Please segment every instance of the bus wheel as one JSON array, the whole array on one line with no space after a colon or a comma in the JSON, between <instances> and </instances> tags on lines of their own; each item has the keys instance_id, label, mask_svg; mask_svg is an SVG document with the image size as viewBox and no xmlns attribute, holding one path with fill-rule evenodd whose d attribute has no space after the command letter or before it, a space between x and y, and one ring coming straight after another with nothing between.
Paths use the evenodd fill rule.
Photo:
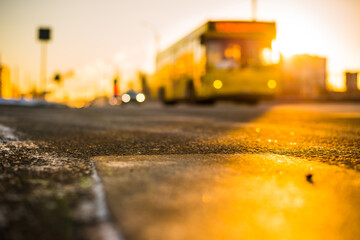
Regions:
<instances>
[{"instance_id":1,"label":"bus wheel","mask_svg":"<svg viewBox=\"0 0 360 240\"><path fill-rule=\"evenodd\" d=\"M198 100L197 103L203 105L209 105L207 106L215 105L216 101L213 99L207 99L205 100Z\"/></svg>"},{"instance_id":2,"label":"bus wheel","mask_svg":"<svg viewBox=\"0 0 360 240\"><path fill-rule=\"evenodd\" d=\"M247 103L248 104L254 106L259 104L259 99L250 99L252 100L248 100Z\"/></svg>"},{"instance_id":3,"label":"bus wheel","mask_svg":"<svg viewBox=\"0 0 360 240\"><path fill-rule=\"evenodd\" d=\"M172 106L177 104L177 102L173 100L174 101L167 101L161 102L165 105L168 106Z\"/></svg>"}]
</instances>

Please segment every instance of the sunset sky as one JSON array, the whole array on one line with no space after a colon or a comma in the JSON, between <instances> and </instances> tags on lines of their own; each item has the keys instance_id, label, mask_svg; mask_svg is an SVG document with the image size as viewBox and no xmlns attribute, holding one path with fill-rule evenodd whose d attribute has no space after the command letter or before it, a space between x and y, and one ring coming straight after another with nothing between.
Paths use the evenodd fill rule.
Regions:
<instances>
[{"instance_id":1,"label":"sunset sky","mask_svg":"<svg viewBox=\"0 0 360 240\"><path fill-rule=\"evenodd\" d=\"M40 73L40 44L36 39L38 26L50 26L53 30L53 39L48 45L48 77L52 76L55 71L66 72L72 70L76 72L80 83L86 81L97 81L102 77L104 82L112 73L114 69L119 69L124 80L130 79L136 68L152 72L154 67L155 47L155 35L160 34L160 48L164 48L196 27L208 20L226 19L251 20L251 0L132 0L0 0L0 61L9 66L12 72L17 71L23 88L39 79ZM327 57L328 61L329 79L335 88L341 88L343 84L343 70L360 70L360 0L258 0L257 20L277 21L277 43L280 50L285 56L298 53L304 53Z\"/></svg>"}]
</instances>

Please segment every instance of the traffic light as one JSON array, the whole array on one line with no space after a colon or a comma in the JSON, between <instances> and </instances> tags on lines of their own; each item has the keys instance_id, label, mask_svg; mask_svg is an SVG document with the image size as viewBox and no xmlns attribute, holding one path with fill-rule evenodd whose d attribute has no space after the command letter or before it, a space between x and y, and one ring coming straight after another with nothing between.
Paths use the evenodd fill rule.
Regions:
<instances>
[{"instance_id":1,"label":"traffic light","mask_svg":"<svg viewBox=\"0 0 360 240\"><path fill-rule=\"evenodd\" d=\"M39 28L38 37L39 40L43 41L47 41L51 39L51 32L50 28Z\"/></svg>"},{"instance_id":2,"label":"traffic light","mask_svg":"<svg viewBox=\"0 0 360 240\"><path fill-rule=\"evenodd\" d=\"M54 76L54 81L58 83L60 83L61 79L62 79L60 74L58 73L57 72Z\"/></svg>"}]
</instances>

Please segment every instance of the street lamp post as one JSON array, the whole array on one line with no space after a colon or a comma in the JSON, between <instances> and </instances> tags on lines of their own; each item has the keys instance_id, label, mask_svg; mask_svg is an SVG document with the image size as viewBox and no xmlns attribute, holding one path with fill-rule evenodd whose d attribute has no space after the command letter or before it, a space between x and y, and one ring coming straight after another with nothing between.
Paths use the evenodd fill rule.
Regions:
<instances>
[{"instance_id":1,"label":"street lamp post","mask_svg":"<svg viewBox=\"0 0 360 240\"><path fill-rule=\"evenodd\" d=\"M43 97L45 97L46 89L46 80L47 56L47 43L50 41L51 37L51 29L47 27L46 28L42 27L40 27L38 31L38 38L41 43L42 43L41 47L41 51L40 70L40 74L41 88L43 91Z\"/></svg>"},{"instance_id":2,"label":"street lamp post","mask_svg":"<svg viewBox=\"0 0 360 240\"><path fill-rule=\"evenodd\" d=\"M252 20L255 21L256 21L256 17L257 7L257 0L252 0Z\"/></svg>"},{"instance_id":3,"label":"street lamp post","mask_svg":"<svg viewBox=\"0 0 360 240\"><path fill-rule=\"evenodd\" d=\"M154 41L155 53L157 54L160 50L160 35L156 28L151 24L150 24L146 21L144 21L143 24L143 26L147 27L149 29L153 32L154 37Z\"/></svg>"}]
</instances>

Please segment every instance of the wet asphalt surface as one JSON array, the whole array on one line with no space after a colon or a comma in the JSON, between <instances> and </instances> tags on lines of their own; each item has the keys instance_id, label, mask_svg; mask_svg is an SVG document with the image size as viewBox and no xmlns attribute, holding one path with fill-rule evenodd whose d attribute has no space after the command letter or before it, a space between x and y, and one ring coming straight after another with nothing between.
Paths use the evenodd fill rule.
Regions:
<instances>
[{"instance_id":1,"label":"wet asphalt surface","mask_svg":"<svg viewBox=\"0 0 360 240\"><path fill-rule=\"evenodd\" d=\"M88 203L92 201L91 179L93 157L106 156L150 156L228 154L273 154L290 157L294 157L337 166L342 169L360 170L360 105L352 103L332 104L275 104L268 103L255 106L224 104L213 106L189 106L163 107L156 104L133 106L79 109L34 107L30 108L0 106L0 124L13 130L19 141L2 139L0 155L0 236L4 239L86 239L92 237L97 222ZM139 228L124 229L125 216L114 212L113 217L126 239L145 239ZM121 203L125 203L126 195L116 196ZM170 164L163 169L163 173L172 168ZM142 190L141 186L134 185L133 189ZM136 177L141 177L141 170ZM137 168L128 168L132 171Z\"/></svg>"}]
</instances>

